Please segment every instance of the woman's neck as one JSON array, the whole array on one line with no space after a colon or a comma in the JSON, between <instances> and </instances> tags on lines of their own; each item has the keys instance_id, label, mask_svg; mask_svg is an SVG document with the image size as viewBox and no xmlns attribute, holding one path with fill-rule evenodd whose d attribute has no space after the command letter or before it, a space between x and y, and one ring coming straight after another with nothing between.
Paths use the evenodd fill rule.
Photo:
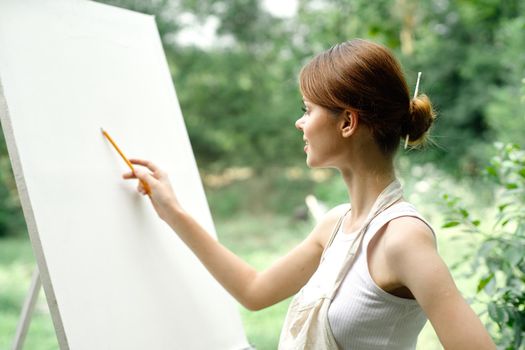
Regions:
<instances>
[{"instance_id":1,"label":"woman's neck","mask_svg":"<svg viewBox=\"0 0 525 350\"><path fill-rule=\"evenodd\" d=\"M373 168L369 167L359 167L353 166L352 169L341 169L341 173L346 184L348 191L352 208L348 222L351 226L346 229L353 231L359 229L366 219L373 205L380 194L395 178L395 174L393 166L391 162L386 162L381 166L375 165Z\"/></svg>"}]
</instances>

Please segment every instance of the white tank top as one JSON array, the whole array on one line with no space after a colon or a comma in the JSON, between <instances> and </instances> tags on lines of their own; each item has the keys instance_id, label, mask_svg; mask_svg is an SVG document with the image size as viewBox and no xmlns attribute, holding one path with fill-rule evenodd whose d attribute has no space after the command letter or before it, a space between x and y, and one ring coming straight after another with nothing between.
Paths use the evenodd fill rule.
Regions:
<instances>
[{"instance_id":1,"label":"white tank top","mask_svg":"<svg viewBox=\"0 0 525 350\"><path fill-rule=\"evenodd\" d=\"M367 249L370 242L380 228L392 219L402 216L410 216L417 217L430 226L409 202L401 202L393 205L377 216L371 223L364 237L361 250L350 270L344 279L340 288L331 303L328 312L328 320L335 339L340 349L365 350L375 350L379 349L400 350L415 349L418 335L426 322L426 316L416 300L400 298L382 290L373 280L369 272L367 260ZM319 290L328 290L332 287L343 260L356 234L347 234L343 232L344 225L341 225L331 246L325 251L325 258L311 278L303 288L304 297L318 295Z\"/></svg>"}]
</instances>

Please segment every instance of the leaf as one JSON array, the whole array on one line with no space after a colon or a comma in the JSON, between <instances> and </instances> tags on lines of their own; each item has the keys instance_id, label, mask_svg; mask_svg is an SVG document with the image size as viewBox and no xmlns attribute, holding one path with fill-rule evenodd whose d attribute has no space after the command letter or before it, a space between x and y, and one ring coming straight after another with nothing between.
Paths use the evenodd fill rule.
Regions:
<instances>
[{"instance_id":1,"label":"leaf","mask_svg":"<svg viewBox=\"0 0 525 350\"><path fill-rule=\"evenodd\" d=\"M492 273L487 276L479 280L479 282L477 288L477 293L478 293L485 288L490 281L494 278L494 273Z\"/></svg>"},{"instance_id":2,"label":"leaf","mask_svg":"<svg viewBox=\"0 0 525 350\"><path fill-rule=\"evenodd\" d=\"M457 221L450 221L446 223L441 227L444 228L449 228L457 226L461 223Z\"/></svg>"},{"instance_id":3,"label":"leaf","mask_svg":"<svg viewBox=\"0 0 525 350\"><path fill-rule=\"evenodd\" d=\"M500 328L501 326L501 322L503 317L501 317L501 314L498 307L495 303L490 302L488 305L488 312L491 319L495 321L498 325Z\"/></svg>"},{"instance_id":4,"label":"leaf","mask_svg":"<svg viewBox=\"0 0 525 350\"><path fill-rule=\"evenodd\" d=\"M478 227L480 224L480 220L473 220L472 223L474 226Z\"/></svg>"},{"instance_id":5,"label":"leaf","mask_svg":"<svg viewBox=\"0 0 525 350\"><path fill-rule=\"evenodd\" d=\"M491 251L496 247L497 247L499 243L495 240L487 240L481 244L481 246L479 249L479 255L485 257Z\"/></svg>"},{"instance_id":6,"label":"leaf","mask_svg":"<svg viewBox=\"0 0 525 350\"><path fill-rule=\"evenodd\" d=\"M503 211L508 205L509 207L510 203L506 203L498 206L498 209L500 212Z\"/></svg>"},{"instance_id":7,"label":"leaf","mask_svg":"<svg viewBox=\"0 0 525 350\"><path fill-rule=\"evenodd\" d=\"M515 183L508 183L505 187L510 190L515 189L519 188L517 187L519 186Z\"/></svg>"},{"instance_id":8,"label":"leaf","mask_svg":"<svg viewBox=\"0 0 525 350\"><path fill-rule=\"evenodd\" d=\"M523 248L519 249L521 248L514 246L509 246L505 251L505 255L507 258L511 266L516 266L523 258Z\"/></svg>"},{"instance_id":9,"label":"leaf","mask_svg":"<svg viewBox=\"0 0 525 350\"><path fill-rule=\"evenodd\" d=\"M493 176L496 177L498 176L497 172L495 168L496 167L490 166L489 165L486 169L486 170L488 174Z\"/></svg>"}]
</instances>

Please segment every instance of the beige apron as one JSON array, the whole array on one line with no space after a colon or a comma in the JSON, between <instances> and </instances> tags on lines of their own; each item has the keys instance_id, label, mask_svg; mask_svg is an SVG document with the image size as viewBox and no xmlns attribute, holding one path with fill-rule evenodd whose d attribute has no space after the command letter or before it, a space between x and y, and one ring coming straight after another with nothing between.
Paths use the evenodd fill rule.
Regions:
<instances>
[{"instance_id":1,"label":"beige apron","mask_svg":"<svg viewBox=\"0 0 525 350\"><path fill-rule=\"evenodd\" d=\"M304 301L302 289L292 300L284 323L279 342L279 350L327 350L338 349L328 321L328 309L341 284L353 263L361 246L364 235L370 223L377 215L402 198L402 189L399 181L395 180L386 187L376 200L363 226L357 234L356 238L352 243L345 258L332 288L327 292L320 292L313 301ZM332 243L342 223L345 214L339 220L325 248L321 260L322 264L326 250Z\"/></svg>"}]
</instances>

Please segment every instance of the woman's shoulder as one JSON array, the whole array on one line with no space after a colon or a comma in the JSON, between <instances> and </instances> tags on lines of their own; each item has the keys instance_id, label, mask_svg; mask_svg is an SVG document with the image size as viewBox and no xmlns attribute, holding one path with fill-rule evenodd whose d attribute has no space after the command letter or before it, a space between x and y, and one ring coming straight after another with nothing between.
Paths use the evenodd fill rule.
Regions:
<instances>
[{"instance_id":1,"label":"woman's shoulder","mask_svg":"<svg viewBox=\"0 0 525 350\"><path fill-rule=\"evenodd\" d=\"M405 201L400 201L388 208L375 219L379 221L379 224L385 228L390 227L390 231L394 230L395 231L400 230L404 231L409 230L410 232L417 231L426 231L431 233L431 236L434 236L434 230L431 224L418 210L412 203Z\"/></svg>"},{"instance_id":2,"label":"woman's shoulder","mask_svg":"<svg viewBox=\"0 0 525 350\"><path fill-rule=\"evenodd\" d=\"M317 224L312 233L316 239L323 248L326 244L338 223L350 209L350 203L345 203L336 206L326 212L325 214Z\"/></svg>"},{"instance_id":3,"label":"woman's shoulder","mask_svg":"<svg viewBox=\"0 0 525 350\"><path fill-rule=\"evenodd\" d=\"M394 260L401 255L411 254L411 252L418 251L422 249L427 249L436 250L437 248L435 236L433 230L426 221L417 216L399 216L389 221L384 228L384 232L382 236L386 255L394 258Z\"/></svg>"},{"instance_id":4,"label":"woman's shoulder","mask_svg":"<svg viewBox=\"0 0 525 350\"><path fill-rule=\"evenodd\" d=\"M334 225L340 220L347 214L351 207L352 206L348 203L342 203L328 210L322 219L321 222L323 222Z\"/></svg>"},{"instance_id":5,"label":"woman's shoulder","mask_svg":"<svg viewBox=\"0 0 525 350\"><path fill-rule=\"evenodd\" d=\"M340 217L349 211L351 207L350 203L342 203L332 208L328 211L326 215L329 215L336 216Z\"/></svg>"}]
</instances>

